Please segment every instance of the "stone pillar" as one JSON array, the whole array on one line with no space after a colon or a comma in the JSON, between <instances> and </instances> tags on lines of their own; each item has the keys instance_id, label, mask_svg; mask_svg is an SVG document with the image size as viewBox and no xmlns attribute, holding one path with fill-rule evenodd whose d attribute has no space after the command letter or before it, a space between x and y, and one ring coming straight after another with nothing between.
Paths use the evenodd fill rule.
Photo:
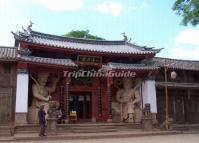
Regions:
<instances>
[{"instance_id":1,"label":"stone pillar","mask_svg":"<svg viewBox=\"0 0 199 143\"><path fill-rule=\"evenodd\" d=\"M155 123L158 121L156 120L157 108L156 93L155 80L147 80L143 82L142 85L142 93L143 101L143 105L148 104L150 104L151 108L151 110L153 118L153 122Z\"/></svg>"},{"instance_id":2,"label":"stone pillar","mask_svg":"<svg viewBox=\"0 0 199 143\"><path fill-rule=\"evenodd\" d=\"M16 100L15 117L15 124L27 124L27 120L28 104L28 91L29 79L29 75L27 71L28 70L22 70L18 69L17 74L17 83L16 96Z\"/></svg>"},{"instance_id":3,"label":"stone pillar","mask_svg":"<svg viewBox=\"0 0 199 143\"><path fill-rule=\"evenodd\" d=\"M145 106L143 110L143 117L142 122L143 120L142 124L143 122L143 129L148 130L152 130L153 128L153 123L152 119L153 121L150 107L150 104L146 103L148 104L145 104Z\"/></svg>"}]
</instances>

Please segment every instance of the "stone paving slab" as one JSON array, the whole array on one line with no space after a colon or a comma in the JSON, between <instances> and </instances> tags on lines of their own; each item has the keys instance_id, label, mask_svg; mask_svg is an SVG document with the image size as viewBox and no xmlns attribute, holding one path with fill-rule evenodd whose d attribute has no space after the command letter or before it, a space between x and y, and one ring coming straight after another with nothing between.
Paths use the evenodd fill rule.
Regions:
<instances>
[{"instance_id":1,"label":"stone paving slab","mask_svg":"<svg viewBox=\"0 0 199 143\"><path fill-rule=\"evenodd\" d=\"M136 131L122 131L106 133L77 133L79 134L73 133L60 133L56 135L57 134L51 135L46 136L48 137L38 137L38 134L34 133L30 134L18 134L14 136L14 140L18 141L31 140L47 140L45 139L51 140L62 139L67 140L84 139L92 139L109 138L117 138L132 137L149 136L166 135L170 135L179 134L183 132L175 131L146 131L138 130Z\"/></svg>"},{"instance_id":2,"label":"stone paving slab","mask_svg":"<svg viewBox=\"0 0 199 143\"><path fill-rule=\"evenodd\" d=\"M25 141L22 143L198 143L199 139L199 138L198 134L179 134L177 135L166 135L150 136L138 137L120 138L114 138L90 139L86 139L66 140L49 140L31 141ZM15 143L17 143L16 141Z\"/></svg>"},{"instance_id":3,"label":"stone paving slab","mask_svg":"<svg viewBox=\"0 0 199 143\"><path fill-rule=\"evenodd\" d=\"M127 138L136 137L155 136L169 135L186 134L199 134L199 131L188 131L184 132L180 131L164 131L158 130L148 131L140 130L136 129L138 130L120 131L116 132L96 133L60 133L52 135L47 134L49 135L46 137L39 137L37 133L18 134L12 137L0 137L0 142L17 142L32 141L57 140L73 140L90 139L109 139L114 138L112 139L119 138Z\"/></svg>"}]
</instances>

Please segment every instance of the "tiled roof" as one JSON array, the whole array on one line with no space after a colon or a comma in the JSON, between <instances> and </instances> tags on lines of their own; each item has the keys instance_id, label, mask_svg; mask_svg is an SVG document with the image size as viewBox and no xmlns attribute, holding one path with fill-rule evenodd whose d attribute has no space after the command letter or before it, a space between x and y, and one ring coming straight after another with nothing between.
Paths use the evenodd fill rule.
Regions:
<instances>
[{"instance_id":1,"label":"tiled roof","mask_svg":"<svg viewBox=\"0 0 199 143\"><path fill-rule=\"evenodd\" d=\"M20 55L16 56L21 52L16 50L18 49L14 47L0 47L0 60L19 61L18 60L22 61L26 61L28 62L44 64L57 65L71 67L77 67L77 65L70 59L62 59L46 58L42 57L28 56Z\"/></svg>"},{"instance_id":2,"label":"tiled roof","mask_svg":"<svg viewBox=\"0 0 199 143\"><path fill-rule=\"evenodd\" d=\"M76 38L72 38L47 34L42 33L33 31L29 32L31 33L25 32L21 32L13 33L16 40L47 46L52 46L58 48L64 48L70 50L75 50L93 52L107 53L118 54L134 54L143 55L150 54L154 55L161 50L158 49L148 48L140 46L123 41L116 41L96 40L92 40Z\"/></svg>"},{"instance_id":3,"label":"tiled roof","mask_svg":"<svg viewBox=\"0 0 199 143\"><path fill-rule=\"evenodd\" d=\"M23 56L19 57L19 60L27 61L29 62L36 63L47 64L54 65L67 66L76 67L77 65L70 59L59 59L45 58L41 57L29 56Z\"/></svg>"},{"instance_id":4,"label":"tiled roof","mask_svg":"<svg viewBox=\"0 0 199 143\"><path fill-rule=\"evenodd\" d=\"M150 65L140 64L131 64L117 63L113 63L111 62L106 65L112 69L119 70L156 70L160 68L154 65Z\"/></svg>"},{"instance_id":5,"label":"tiled roof","mask_svg":"<svg viewBox=\"0 0 199 143\"><path fill-rule=\"evenodd\" d=\"M17 57L17 48L13 47L0 47L0 60L4 60L15 61Z\"/></svg>"},{"instance_id":6,"label":"tiled roof","mask_svg":"<svg viewBox=\"0 0 199 143\"><path fill-rule=\"evenodd\" d=\"M195 61L183 60L171 59L165 58L161 58L157 57L159 58L153 58L153 60L158 66L163 67L166 65L169 68L176 69L191 70L195 71L199 71L199 61Z\"/></svg>"},{"instance_id":7,"label":"tiled roof","mask_svg":"<svg viewBox=\"0 0 199 143\"><path fill-rule=\"evenodd\" d=\"M154 70L159 68L160 67L164 67L165 64L165 62L169 69L170 68L175 69L186 70L199 71L199 61L178 60L175 59L159 58L153 58L152 61L153 64L133 64L115 63L111 62L107 64L107 65L113 69L122 69L127 70L125 69L140 70ZM70 59L59 59L49 58L30 56L26 56L22 55L18 57L16 56L21 52L16 50L18 49L15 47L0 47L0 60L11 61L15 61L19 60L23 61L27 61L35 63L58 65L65 66L69 66L76 67L77 65Z\"/></svg>"}]
</instances>

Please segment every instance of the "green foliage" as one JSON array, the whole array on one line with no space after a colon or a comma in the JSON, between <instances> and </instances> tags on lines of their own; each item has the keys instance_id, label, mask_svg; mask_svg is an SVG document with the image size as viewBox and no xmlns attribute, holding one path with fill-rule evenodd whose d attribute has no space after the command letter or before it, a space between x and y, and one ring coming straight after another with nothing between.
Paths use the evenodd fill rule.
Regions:
<instances>
[{"instance_id":1,"label":"green foliage","mask_svg":"<svg viewBox=\"0 0 199 143\"><path fill-rule=\"evenodd\" d=\"M64 36L78 38L92 39L95 40L105 40L105 39L91 34L90 35L88 29L87 31L81 30L82 31L76 30L76 31L72 31L64 35Z\"/></svg>"},{"instance_id":2,"label":"green foliage","mask_svg":"<svg viewBox=\"0 0 199 143\"><path fill-rule=\"evenodd\" d=\"M198 25L199 23L199 0L176 0L176 2L174 4L172 9L177 12L177 14L182 16L183 17L182 22L183 25L188 25L186 24L190 23L194 26Z\"/></svg>"}]
</instances>

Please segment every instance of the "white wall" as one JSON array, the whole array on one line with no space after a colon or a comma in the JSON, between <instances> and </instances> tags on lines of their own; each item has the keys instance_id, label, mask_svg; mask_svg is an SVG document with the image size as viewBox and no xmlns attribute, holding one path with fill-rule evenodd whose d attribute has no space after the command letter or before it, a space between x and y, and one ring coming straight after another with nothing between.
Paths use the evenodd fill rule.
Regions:
<instances>
[{"instance_id":1,"label":"white wall","mask_svg":"<svg viewBox=\"0 0 199 143\"><path fill-rule=\"evenodd\" d=\"M151 107L151 112L153 113L157 113L157 106L156 97L156 93L155 80L147 80L142 83L142 88L143 104L143 108L147 102L148 103L149 103Z\"/></svg>"},{"instance_id":2,"label":"white wall","mask_svg":"<svg viewBox=\"0 0 199 143\"><path fill-rule=\"evenodd\" d=\"M20 113L25 113L23 112L27 113L28 109L28 91L29 77L28 73L17 73L17 89L16 94L17 92L16 97L16 114L17 112Z\"/></svg>"}]
</instances>

